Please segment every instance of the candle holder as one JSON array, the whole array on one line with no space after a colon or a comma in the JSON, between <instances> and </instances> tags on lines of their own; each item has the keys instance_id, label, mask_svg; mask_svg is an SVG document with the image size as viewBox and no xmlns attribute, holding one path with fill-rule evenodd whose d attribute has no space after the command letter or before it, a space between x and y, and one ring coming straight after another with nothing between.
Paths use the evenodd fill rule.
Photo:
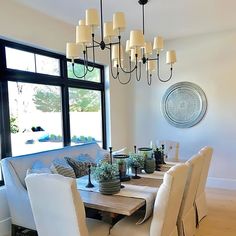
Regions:
<instances>
[{"instance_id":1,"label":"candle holder","mask_svg":"<svg viewBox=\"0 0 236 236\"><path fill-rule=\"evenodd\" d=\"M122 182L129 181L130 179L130 175L129 177L126 173L127 171L127 167L125 159L127 159L129 156L125 154L117 154L112 156L114 157L112 158L116 159L118 164L119 170L120 181Z\"/></svg>"},{"instance_id":2,"label":"candle holder","mask_svg":"<svg viewBox=\"0 0 236 236\"><path fill-rule=\"evenodd\" d=\"M109 147L110 153L110 163L111 165L113 161L112 160L112 147Z\"/></svg>"},{"instance_id":3,"label":"candle holder","mask_svg":"<svg viewBox=\"0 0 236 236\"><path fill-rule=\"evenodd\" d=\"M89 164L88 167L88 185L87 183L86 188L93 188L94 186L91 181L91 164Z\"/></svg>"},{"instance_id":4,"label":"candle holder","mask_svg":"<svg viewBox=\"0 0 236 236\"><path fill-rule=\"evenodd\" d=\"M135 175L131 177L134 179L140 179L141 177L137 175L138 167L136 166L134 167L135 173Z\"/></svg>"}]
</instances>

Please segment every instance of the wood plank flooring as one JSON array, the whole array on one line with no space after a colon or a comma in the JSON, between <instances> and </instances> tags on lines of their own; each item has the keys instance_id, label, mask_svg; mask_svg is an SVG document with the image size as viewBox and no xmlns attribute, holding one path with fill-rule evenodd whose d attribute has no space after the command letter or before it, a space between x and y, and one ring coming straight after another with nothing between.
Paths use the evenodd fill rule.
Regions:
<instances>
[{"instance_id":1,"label":"wood plank flooring","mask_svg":"<svg viewBox=\"0 0 236 236\"><path fill-rule=\"evenodd\" d=\"M208 188L206 192L207 196L208 211L208 215L200 223L200 227L197 229L196 236L236 236L236 191L227 190L219 189L210 189Z\"/></svg>"}]
</instances>

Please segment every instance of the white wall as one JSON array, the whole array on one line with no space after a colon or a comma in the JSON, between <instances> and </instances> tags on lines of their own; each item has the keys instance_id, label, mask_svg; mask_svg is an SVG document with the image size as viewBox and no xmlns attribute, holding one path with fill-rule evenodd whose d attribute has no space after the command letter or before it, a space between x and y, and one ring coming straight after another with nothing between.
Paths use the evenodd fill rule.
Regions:
<instances>
[{"instance_id":1,"label":"white wall","mask_svg":"<svg viewBox=\"0 0 236 236\"><path fill-rule=\"evenodd\" d=\"M5 193L5 189L2 187L0 187L0 235L3 236L10 236L11 230L11 228L10 215L6 198Z\"/></svg>"},{"instance_id":2,"label":"white wall","mask_svg":"<svg viewBox=\"0 0 236 236\"><path fill-rule=\"evenodd\" d=\"M134 105L131 108L132 112L133 130L133 135L130 140L130 145L135 142L139 145L148 145L150 140L163 139L175 140L180 142L180 155L182 159L187 159L205 145L209 145L214 148L214 152L210 170L210 182L213 186L232 188L236 188L236 174L235 170L236 162L236 124L235 120L236 108L235 104L236 96L235 90L236 86L235 72L236 64L236 49L235 45L236 39L236 31L230 31L210 34L178 39L168 42L167 48L172 49L176 49L177 53L178 61L174 68L174 75L171 81L167 83L154 82L151 88L138 83L133 96ZM186 129L175 128L168 123L163 116L160 109L160 102L167 88L173 84L182 81L187 81L195 83L201 87L205 92L208 102L208 107L206 115L202 121L194 127ZM167 69L163 66L164 72Z\"/></svg>"}]
</instances>

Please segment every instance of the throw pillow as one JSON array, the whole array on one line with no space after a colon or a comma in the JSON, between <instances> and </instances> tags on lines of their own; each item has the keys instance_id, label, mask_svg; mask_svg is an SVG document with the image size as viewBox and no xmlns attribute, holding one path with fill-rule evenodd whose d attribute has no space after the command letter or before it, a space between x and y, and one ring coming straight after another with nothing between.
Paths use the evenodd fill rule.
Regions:
<instances>
[{"instance_id":1,"label":"throw pillow","mask_svg":"<svg viewBox=\"0 0 236 236\"><path fill-rule=\"evenodd\" d=\"M75 158L75 160L83 162L95 163L93 158L88 154L81 154Z\"/></svg>"},{"instance_id":2,"label":"throw pillow","mask_svg":"<svg viewBox=\"0 0 236 236\"><path fill-rule=\"evenodd\" d=\"M78 178L88 174L88 167L89 165L93 166L97 166L95 165L97 164L89 162L85 162L79 161L69 157L65 157L65 158L68 163L73 169L76 176L76 178Z\"/></svg>"},{"instance_id":3,"label":"throw pillow","mask_svg":"<svg viewBox=\"0 0 236 236\"><path fill-rule=\"evenodd\" d=\"M98 164L100 162L105 162L103 161L110 163L110 156L109 151L102 149L101 150L97 150L96 157L96 161L94 161Z\"/></svg>"},{"instance_id":4,"label":"throw pillow","mask_svg":"<svg viewBox=\"0 0 236 236\"><path fill-rule=\"evenodd\" d=\"M72 167L68 164L66 160L62 159L56 159L54 160L53 160L52 164L50 169L51 169L53 173L59 174L64 176L67 177L76 178L75 173Z\"/></svg>"}]
</instances>

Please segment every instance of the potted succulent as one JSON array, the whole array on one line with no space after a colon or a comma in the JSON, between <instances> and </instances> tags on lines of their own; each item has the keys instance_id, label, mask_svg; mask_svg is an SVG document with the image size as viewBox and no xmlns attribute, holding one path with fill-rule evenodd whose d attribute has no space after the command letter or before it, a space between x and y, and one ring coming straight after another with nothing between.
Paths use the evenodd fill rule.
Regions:
<instances>
[{"instance_id":1,"label":"potted succulent","mask_svg":"<svg viewBox=\"0 0 236 236\"><path fill-rule=\"evenodd\" d=\"M93 176L95 179L99 184L99 191L103 194L109 195L117 193L120 191L120 183L118 166L114 164L112 164L105 162L100 162L97 167L93 167L92 172Z\"/></svg>"},{"instance_id":2,"label":"potted succulent","mask_svg":"<svg viewBox=\"0 0 236 236\"><path fill-rule=\"evenodd\" d=\"M136 175L131 178L137 179L141 177L136 174L139 172L141 172L141 170L144 166L144 157L141 155L134 153L133 153L129 155L128 161L128 165L133 169L134 169L135 174Z\"/></svg>"}]
</instances>

